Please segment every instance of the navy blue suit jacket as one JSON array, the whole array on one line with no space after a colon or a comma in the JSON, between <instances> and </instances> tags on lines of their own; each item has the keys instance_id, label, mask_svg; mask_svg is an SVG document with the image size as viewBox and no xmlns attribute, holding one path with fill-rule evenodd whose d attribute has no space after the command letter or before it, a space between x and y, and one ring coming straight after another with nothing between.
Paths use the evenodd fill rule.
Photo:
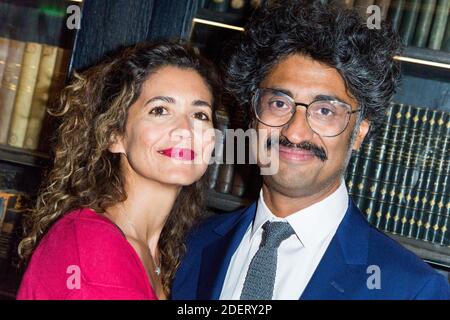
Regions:
<instances>
[{"instance_id":1,"label":"navy blue suit jacket","mask_svg":"<svg viewBox=\"0 0 450 320\"><path fill-rule=\"evenodd\" d=\"M450 299L450 288L447 280L412 253L370 225L350 199L348 209L321 261L300 298L301 299ZM186 254L176 274L172 289L172 299L202 300L219 299L229 264L247 229L252 222L256 212L256 202L249 207L229 214L213 216L193 231L188 238ZM377 267L379 267L379 282L373 282Z\"/></svg>"}]
</instances>

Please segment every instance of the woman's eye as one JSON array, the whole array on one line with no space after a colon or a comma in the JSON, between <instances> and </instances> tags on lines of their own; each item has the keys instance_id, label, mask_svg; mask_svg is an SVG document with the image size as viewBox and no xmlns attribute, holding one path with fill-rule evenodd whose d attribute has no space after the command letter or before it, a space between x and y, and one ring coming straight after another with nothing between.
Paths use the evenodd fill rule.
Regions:
<instances>
[{"instance_id":1,"label":"woman's eye","mask_svg":"<svg viewBox=\"0 0 450 320\"><path fill-rule=\"evenodd\" d=\"M202 112L198 112L194 114L194 117L197 119L204 121L209 121L210 119L210 118L206 113Z\"/></svg>"},{"instance_id":2,"label":"woman's eye","mask_svg":"<svg viewBox=\"0 0 450 320\"><path fill-rule=\"evenodd\" d=\"M168 112L166 108L162 107L156 107L152 109L152 110L148 113L156 116L160 116L168 114Z\"/></svg>"}]
</instances>

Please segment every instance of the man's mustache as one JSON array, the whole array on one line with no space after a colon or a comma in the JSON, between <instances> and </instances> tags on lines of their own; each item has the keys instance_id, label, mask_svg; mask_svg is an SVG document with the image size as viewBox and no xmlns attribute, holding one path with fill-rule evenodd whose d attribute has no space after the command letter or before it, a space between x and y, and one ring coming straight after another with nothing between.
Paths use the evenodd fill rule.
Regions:
<instances>
[{"instance_id":1,"label":"man's mustache","mask_svg":"<svg viewBox=\"0 0 450 320\"><path fill-rule=\"evenodd\" d=\"M273 146L279 145L294 149L310 151L323 162L328 160L326 153L324 149L308 141L304 141L300 143L296 144L292 143L284 136L280 136L279 139L273 136L267 138L266 144L266 148L269 149Z\"/></svg>"}]
</instances>

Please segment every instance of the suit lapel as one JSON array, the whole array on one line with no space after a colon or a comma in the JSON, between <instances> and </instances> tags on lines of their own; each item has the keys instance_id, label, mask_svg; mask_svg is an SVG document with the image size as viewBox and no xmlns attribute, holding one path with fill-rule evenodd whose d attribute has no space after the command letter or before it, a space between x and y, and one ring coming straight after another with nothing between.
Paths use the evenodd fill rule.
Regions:
<instances>
[{"instance_id":1,"label":"suit lapel","mask_svg":"<svg viewBox=\"0 0 450 320\"><path fill-rule=\"evenodd\" d=\"M369 241L368 242L369 226L350 198L348 209L330 244L316 270L304 291L301 297L302 300L332 299L336 300L354 298L362 287L366 285L366 281L367 275L366 270L368 249Z\"/></svg>"},{"instance_id":2,"label":"suit lapel","mask_svg":"<svg viewBox=\"0 0 450 320\"><path fill-rule=\"evenodd\" d=\"M256 212L256 203L254 203L245 210L237 221L230 225L225 223L215 228L214 231L218 235L218 239L204 249L201 262L199 282L198 287L197 298L203 300L215 300L219 299L223 284L228 268L229 264L234 253L238 247L246 231L253 220Z\"/></svg>"}]
</instances>

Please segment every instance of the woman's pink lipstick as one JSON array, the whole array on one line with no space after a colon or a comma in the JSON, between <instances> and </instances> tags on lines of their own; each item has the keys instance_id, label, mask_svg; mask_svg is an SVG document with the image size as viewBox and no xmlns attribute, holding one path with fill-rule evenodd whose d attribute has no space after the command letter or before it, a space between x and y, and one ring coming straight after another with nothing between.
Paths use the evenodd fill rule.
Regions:
<instances>
[{"instance_id":1,"label":"woman's pink lipstick","mask_svg":"<svg viewBox=\"0 0 450 320\"><path fill-rule=\"evenodd\" d=\"M195 153L192 149L184 148L170 148L158 151L161 154L174 159L181 160L193 160L195 157Z\"/></svg>"}]
</instances>

